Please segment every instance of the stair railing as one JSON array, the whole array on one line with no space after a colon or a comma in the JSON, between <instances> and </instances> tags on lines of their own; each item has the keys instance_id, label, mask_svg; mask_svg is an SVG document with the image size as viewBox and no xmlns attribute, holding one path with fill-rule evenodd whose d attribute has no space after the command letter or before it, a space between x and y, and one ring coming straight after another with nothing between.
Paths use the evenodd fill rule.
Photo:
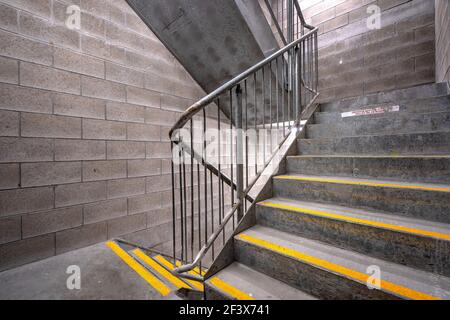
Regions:
<instances>
[{"instance_id":1,"label":"stair railing","mask_svg":"<svg viewBox=\"0 0 450 320\"><path fill-rule=\"evenodd\" d=\"M314 27L306 23L306 22L299 4L297 0L264 0L269 13L271 17L271 21L282 44L284 46L304 35L307 30L312 31Z\"/></svg>"},{"instance_id":2,"label":"stair railing","mask_svg":"<svg viewBox=\"0 0 450 320\"><path fill-rule=\"evenodd\" d=\"M213 261L232 235L237 226L256 199L258 182L263 173L289 135L300 126L302 115L314 102L318 95L318 30L307 25L300 19L301 25L311 30L303 34L273 54L242 73L201 99L186 110L170 131L172 156L172 217L173 231L172 244L174 263L178 266L173 272L184 278L203 281L202 268L208 261ZM296 0L287 0L293 7L298 4Z\"/></svg>"}]
</instances>

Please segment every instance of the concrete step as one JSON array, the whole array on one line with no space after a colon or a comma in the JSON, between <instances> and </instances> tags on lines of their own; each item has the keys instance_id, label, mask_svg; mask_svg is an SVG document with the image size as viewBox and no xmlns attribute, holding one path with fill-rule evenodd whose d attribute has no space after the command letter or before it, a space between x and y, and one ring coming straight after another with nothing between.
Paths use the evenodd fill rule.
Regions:
<instances>
[{"instance_id":1,"label":"concrete step","mask_svg":"<svg viewBox=\"0 0 450 320\"><path fill-rule=\"evenodd\" d=\"M273 278L252 269L238 262L234 262L205 282L205 295L207 300L288 300L316 300L316 298Z\"/></svg>"},{"instance_id":2,"label":"concrete step","mask_svg":"<svg viewBox=\"0 0 450 320\"><path fill-rule=\"evenodd\" d=\"M450 154L450 132L441 132L437 133L419 133L409 134L381 135L354 137L311 139L298 139L298 145L299 154L304 155L395 155L446 155Z\"/></svg>"},{"instance_id":3,"label":"concrete step","mask_svg":"<svg viewBox=\"0 0 450 320\"><path fill-rule=\"evenodd\" d=\"M445 96L449 94L449 89L447 83L439 83L435 84L429 84L403 89L371 94L366 96L350 98L338 101L326 103L321 105L321 112L340 112L358 109L362 107L390 103L397 103L407 101L412 101L418 99L430 98L435 97Z\"/></svg>"},{"instance_id":4,"label":"concrete step","mask_svg":"<svg viewBox=\"0 0 450 320\"><path fill-rule=\"evenodd\" d=\"M338 137L363 136L369 136L383 134L403 134L431 132L450 131L450 112L443 112L439 113L415 114L408 114L402 117L382 118L367 118L357 121L341 121L333 123L319 124L312 124L307 126L307 138L314 139Z\"/></svg>"},{"instance_id":5,"label":"concrete step","mask_svg":"<svg viewBox=\"0 0 450 320\"><path fill-rule=\"evenodd\" d=\"M351 178L345 178L333 176L311 176L294 174L274 177L273 182L274 196L296 200L320 202L362 208L370 208L403 216L445 223L450 223L450 185L398 182L382 180L374 180Z\"/></svg>"},{"instance_id":6,"label":"concrete step","mask_svg":"<svg viewBox=\"0 0 450 320\"><path fill-rule=\"evenodd\" d=\"M287 158L287 171L290 173L296 173L310 175L331 175L343 177L389 179L404 181L450 184L450 155L446 156L351 156L291 156Z\"/></svg>"},{"instance_id":7,"label":"concrete step","mask_svg":"<svg viewBox=\"0 0 450 320\"><path fill-rule=\"evenodd\" d=\"M389 104L392 105L399 105L400 107L399 112L392 112L376 114L372 114L342 118L342 111L328 112L319 112L315 113L315 123L334 123L337 121L344 121L342 122L354 121L377 118L389 118L402 117L413 114L444 112L450 112L450 95L414 100ZM353 111L367 109L363 106L361 107L349 108ZM366 106L369 110L372 106Z\"/></svg>"},{"instance_id":8,"label":"concrete step","mask_svg":"<svg viewBox=\"0 0 450 320\"><path fill-rule=\"evenodd\" d=\"M170 262L161 256L152 256L146 253L140 249L135 249L131 251L131 254L136 261L137 261L144 267L152 274L156 276L163 285L167 286L173 291L179 290L179 289L198 290L193 284L191 284L185 280L172 274L170 269L165 266L155 258L159 257L170 263ZM157 286L162 284L158 284L156 281L153 281L153 285Z\"/></svg>"},{"instance_id":9,"label":"concrete step","mask_svg":"<svg viewBox=\"0 0 450 320\"><path fill-rule=\"evenodd\" d=\"M344 249L353 250L374 257L450 277L450 225L397 216L370 210L362 210L339 206L277 198L273 198L256 204L257 224L307 238L324 242Z\"/></svg>"},{"instance_id":10,"label":"concrete step","mask_svg":"<svg viewBox=\"0 0 450 320\"><path fill-rule=\"evenodd\" d=\"M450 278L396 264L339 248L316 241L304 238L277 230L260 226L256 226L243 232L235 237L235 256L237 261L269 276L275 278L319 299L450 299ZM376 289L369 289L368 284L372 285ZM380 278L379 282L373 281Z\"/></svg>"}]
</instances>

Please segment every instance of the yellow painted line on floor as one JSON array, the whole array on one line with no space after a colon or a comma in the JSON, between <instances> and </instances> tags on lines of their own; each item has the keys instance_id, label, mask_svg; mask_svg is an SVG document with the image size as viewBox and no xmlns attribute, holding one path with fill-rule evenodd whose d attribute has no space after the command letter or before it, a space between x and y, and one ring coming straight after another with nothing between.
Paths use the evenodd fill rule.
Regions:
<instances>
[{"instance_id":1,"label":"yellow painted line on floor","mask_svg":"<svg viewBox=\"0 0 450 320\"><path fill-rule=\"evenodd\" d=\"M211 284L222 291L230 295L238 300L254 300L256 299L246 293L236 288L225 282L217 277L213 277L210 281L209 279L210 284Z\"/></svg>"},{"instance_id":2,"label":"yellow painted line on floor","mask_svg":"<svg viewBox=\"0 0 450 320\"><path fill-rule=\"evenodd\" d=\"M410 185L391 183L384 183L368 181L355 181L343 179L329 179L317 177L304 177L284 175L282 176L278 176L274 179L304 181L321 182L339 184L355 185L366 186L379 187L394 188L405 189L418 190L429 191L450 192L450 188L444 187L430 187L415 185Z\"/></svg>"},{"instance_id":3,"label":"yellow painted line on floor","mask_svg":"<svg viewBox=\"0 0 450 320\"><path fill-rule=\"evenodd\" d=\"M236 237L242 240L278 253L321 268L344 276L364 284L368 282L370 275L341 266L303 253L292 249L275 244L265 240L250 236L244 233L241 233ZM422 293L381 279L381 288L396 295L415 300L439 300L441 299L424 293Z\"/></svg>"},{"instance_id":4,"label":"yellow painted line on floor","mask_svg":"<svg viewBox=\"0 0 450 320\"><path fill-rule=\"evenodd\" d=\"M130 267L139 275L151 286L156 290L163 296L169 295L171 291L169 287L168 287L162 282L153 275L140 264L136 261L125 251L119 246L115 243L109 240L106 244L110 249Z\"/></svg>"},{"instance_id":5,"label":"yellow painted line on floor","mask_svg":"<svg viewBox=\"0 0 450 320\"><path fill-rule=\"evenodd\" d=\"M210 283L222 291L230 295L238 300L254 300L254 298L216 277L215 277L210 280ZM160 255L154 257L154 259L163 265L170 270L174 270L174 265L166 259ZM185 280L187 281L198 289L204 292L204 285L198 281L190 280ZM192 275L198 276L201 270L197 267L188 273ZM176 262L177 268L183 264L179 261ZM202 274L203 276L207 273L202 270Z\"/></svg>"},{"instance_id":6,"label":"yellow painted line on floor","mask_svg":"<svg viewBox=\"0 0 450 320\"><path fill-rule=\"evenodd\" d=\"M156 256L153 258L160 263L162 265L171 271L175 269L174 265L162 256L160 255ZM204 287L203 283L196 281L188 279L185 280L194 288L203 292L204 291ZM199 274L192 271L187 273L197 276Z\"/></svg>"},{"instance_id":7,"label":"yellow painted line on floor","mask_svg":"<svg viewBox=\"0 0 450 320\"><path fill-rule=\"evenodd\" d=\"M368 226L372 226L397 231L424 236L431 237L438 239L446 240L450 240L450 234L441 233L402 226L386 223L364 219L356 218L352 217L324 211L309 209L295 206L291 205L287 205L268 201L264 201L259 204L264 206L269 207L293 211L315 216L330 218L342 221L363 224Z\"/></svg>"},{"instance_id":8,"label":"yellow painted line on floor","mask_svg":"<svg viewBox=\"0 0 450 320\"><path fill-rule=\"evenodd\" d=\"M178 278L150 257L143 252L143 251L139 249L134 249L133 253L156 272L166 279L169 282L178 288L182 288L191 289L191 287L183 281Z\"/></svg>"}]
</instances>

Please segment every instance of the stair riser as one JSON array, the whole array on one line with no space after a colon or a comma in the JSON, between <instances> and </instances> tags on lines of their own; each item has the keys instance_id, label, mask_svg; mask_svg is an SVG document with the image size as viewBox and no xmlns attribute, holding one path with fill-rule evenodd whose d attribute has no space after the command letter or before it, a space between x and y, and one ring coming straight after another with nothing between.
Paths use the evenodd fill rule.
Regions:
<instances>
[{"instance_id":1,"label":"stair riser","mask_svg":"<svg viewBox=\"0 0 450 320\"><path fill-rule=\"evenodd\" d=\"M204 283L204 288L205 300L236 300L232 297L230 296L225 294L218 290L213 286L212 286L207 282Z\"/></svg>"},{"instance_id":2,"label":"stair riser","mask_svg":"<svg viewBox=\"0 0 450 320\"><path fill-rule=\"evenodd\" d=\"M256 206L258 224L326 243L342 248L356 251L374 257L413 267L427 271L450 276L450 241L441 241L426 237L392 231L389 230L315 216L303 213L261 206Z\"/></svg>"},{"instance_id":3,"label":"stair riser","mask_svg":"<svg viewBox=\"0 0 450 320\"><path fill-rule=\"evenodd\" d=\"M446 223L450 223L450 194L445 192L440 192L393 188L365 186L320 182L302 181L274 179L274 190L275 196L304 201L309 201L364 208L370 208L399 215L428 220Z\"/></svg>"},{"instance_id":4,"label":"stair riser","mask_svg":"<svg viewBox=\"0 0 450 320\"><path fill-rule=\"evenodd\" d=\"M328 123L335 123L337 122L344 123L356 121L360 121L368 119L391 118L400 118L412 116L427 113L450 112L450 96L425 104L426 108L423 104L413 104L409 105L403 104L400 112L398 112L360 116L346 118L342 118L342 112L319 112L314 115L315 123L319 124Z\"/></svg>"},{"instance_id":5,"label":"stair riser","mask_svg":"<svg viewBox=\"0 0 450 320\"><path fill-rule=\"evenodd\" d=\"M368 155L418 155L422 154L427 155L445 155L450 154L450 132L445 133L417 134L390 136L378 136L352 137L337 139L325 139L303 140L298 140L298 149L301 155L359 155L363 154Z\"/></svg>"},{"instance_id":6,"label":"stair riser","mask_svg":"<svg viewBox=\"0 0 450 320\"><path fill-rule=\"evenodd\" d=\"M448 89L447 84L440 84L416 87L384 93L373 94L368 96L347 99L323 104L320 109L325 112L342 111L369 105L374 105L399 101L411 101L416 99L420 99L444 96L448 94Z\"/></svg>"},{"instance_id":7,"label":"stair riser","mask_svg":"<svg viewBox=\"0 0 450 320\"><path fill-rule=\"evenodd\" d=\"M291 173L298 173L308 175L329 175L347 177L363 178L392 179L406 181L438 183L450 183L450 159L443 158L439 159L413 158L337 158L327 157L319 158L315 157L313 158L288 158L287 163L287 170Z\"/></svg>"},{"instance_id":8,"label":"stair riser","mask_svg":"<svg viewBox=\"0 0 450 320\"><path fill-rule=\"evenodd\" d=\"M397 297L377 290L371 290L365 285L327 271L319 269L310 265L286 256L247 243L239 240L235 240L235 256L236 260L258 271L295 287L304 292L322 299L342 299L346 300L355 299L397 299Z\"/></svg>"},{"instance_id":9,"label":"stair riser","mask_svg":"<svg viewBox=\"0 0 450 320\"><path fill-rule=\"evenodd\" d=\"M442 114L430 114L414 117L399 119L400 118L391 119L387 118L362 121L353 121L344 123L340 122L333 124L315 124L307 126L307 137L311 139L329 138L349 136L363 136L385 134L398 134L417 133L443 131L450 131L450 114L444 113Z\"/></svg>"}]
</instances>

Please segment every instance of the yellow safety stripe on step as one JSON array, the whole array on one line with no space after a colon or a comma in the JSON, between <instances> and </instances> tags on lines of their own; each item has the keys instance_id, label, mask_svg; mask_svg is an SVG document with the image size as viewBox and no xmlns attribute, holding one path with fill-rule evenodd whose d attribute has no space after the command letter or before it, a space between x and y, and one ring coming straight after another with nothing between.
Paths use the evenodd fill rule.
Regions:
<instances>
[{"instance_id":1,"label":"yellow safety stripe on step","mask_svg":"<svg viewBox=\"0 0 450 320\"><path fill-rule=\"evenodd\" d=\"M278 253L315 266L336 273L364 284L368 283L370 275L341 266L303 253L292 249L275 244L265 240L250 236L244 233L241 233L236 237L242 240ZM396 295L415 300L440 300L440 298L433 296L383 280L380 281L381 288Z\"/></svg>"},{"instance_id":2,"label":"yellow safety stripe on step","mask_svg":"<svg viewBox=\"0 0 450 320\"><path fill-rule=\"evenodd\" d=\"M356 185L364 186L381 187L392 188L407 189L418 190L429 191L450 192L450 188L444 187L429 187L417 185L405 184L388 183L384 183L368 181L357 181L342 179L329 179L317 177L303 177L295 176L283 175L275 177L275 179L293 180L302 181L322 182L329 183L339 184Z\"/></svg>"},{"instance_id":3,"label":"yellow safety stripe on step","mask_svg":"<svg viewBox=\"0 0 450 320\"><path fill-rule=\"evenodd\" d=\"M450 234L446 234L442 233L424 230L402 226L386 223L357 218L352 217L324 211L310 209L289 205L271 202L269 201L264 201L259 204L264 206L269 207L293 211L315 216L324 217L338 220L347 222L351 222L371 226L397 231L440 239L445 240L450 240Z\"/></svg>"},{"instance_id":4,"label":"yellow safety stripe on step","mask_svg":"<svg viewBox=\"0 0 450 320\"><path fill-rule=\"evenodd\" d=\"M110 249L130 267L139 275L151 286L156 290L163 296L169 295L171 291L170 288L153 275L140 264L135 260L125 251L115 243L109 240L106 244Z\"/></svg>"},{"instance_id":5,"label":"yellow safety stripe on step","mask_svg":"<svg viewBox=\"0 0 450 320\"><path fill-rule=\"evenodd\" d=\"M169 282L178 288L182 288L191 289L191 287L187 284L175 276L166 269L159 264L154 260L147 255L141 250L136 248L133 252L133 253L156 272L159 274Z\"/></svg>"},{"instance_id":6,"label":"yellow safety stripe on step","mask_svg":"<svg viewBox=\"0 0 450 320\"><path fill-rule=\"evenodd\" d=\"M254 300L256 299L246 293L236 288L225 282L217 277L213 277L209 282L214 286L224 292L228 294L238 300Z\"/></svg>"},{"instance_id":7,"label":"yellow safety stripe on step","mask_svg":"<svg viewBox=\"0 0 450 320\"><path fill-rule=\"evenodd\" d=\"M173 264L160 255L154 257L155 260L165 267L170 270L174 270L175 268ZM185 280L193 287L203 292L204 290L204 285L200 282L188 279ZM199 274L192 271L187 273L197 276Z\"/></svg>"}]
</instances>

